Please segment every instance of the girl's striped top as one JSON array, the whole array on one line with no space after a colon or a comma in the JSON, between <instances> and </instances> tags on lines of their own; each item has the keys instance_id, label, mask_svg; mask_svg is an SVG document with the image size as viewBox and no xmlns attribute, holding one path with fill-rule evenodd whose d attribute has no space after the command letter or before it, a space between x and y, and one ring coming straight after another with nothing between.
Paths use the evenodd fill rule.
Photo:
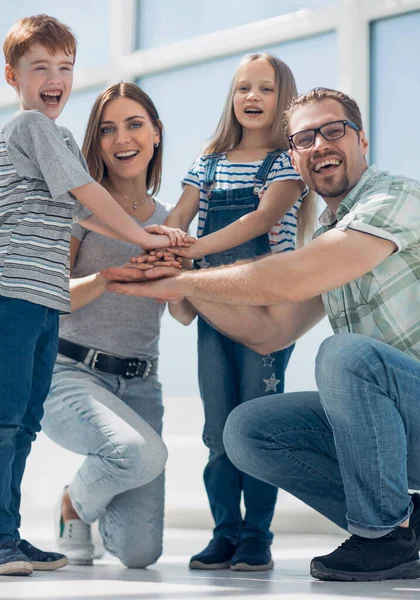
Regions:
<instances>
[{"instance_id":1,"label":"girl's striped top","mask_svg":"<svg viewBox=\"0 0 420 600\"><path fill-rule=\"evenodd\" d=\"M71 134L67 129L60 127L39 111L22 111L4 126L0 134L0 296L22 299L65 312L70 312L69 277L69 246L74 212L76 208L77 220L82 220L91 215L68 191L94 181L87 172L84 160Z\"/></svg>"},{"instance_id":2,"label":"girl's striped top","mask_svg":"<svg viewBox=\"0 0 420 600\"><path fill-rule=\"evenodd\" d=\"M255 177L263 161L260 160L248 163L233 163L227 160L226 154L222 154L217 166L214 185L215 189L239 189L253 186ZM306 188L301 197L284 217L272 227L268 234L272 252L295 250L295 245L297 222L297 212L303 198L308 193ZM208 209L207 191L204 185L204 180L206 169L205 159L200 154L182 182L183 185L190 185L200 190L200 200L197 236L201 237ZM300 176L294 169L291 164L290 158L287 152L282 152L276 159L264 185L259 192L260 199L271 183L288 180L301 180Z\"/></svg>"}]
</instances>

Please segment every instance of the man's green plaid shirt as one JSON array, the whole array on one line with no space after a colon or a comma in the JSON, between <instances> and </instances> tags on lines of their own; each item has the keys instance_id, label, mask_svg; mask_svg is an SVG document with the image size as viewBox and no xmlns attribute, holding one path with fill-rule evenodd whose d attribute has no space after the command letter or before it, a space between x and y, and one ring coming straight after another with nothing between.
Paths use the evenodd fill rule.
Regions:
<instances>
[{"instance_id":1,"label":"man's green plaid shirt","mask_svg":"<svg viewBox=\"0 0 420 600\"><path fill-rule=\"evenodd\" d=\"M320 217L321 228L315 233L314 238L333 228L344 230L348 228L393 241L397 247L394 253L371 271L358 279L324 294L323 302L331 324L335 333L350 332L369 336L390 345L420 360L420 183L400 176L393 176L373 166L367 169L358 183L339 205L336 216L327 208Z\"/></svg>"}]
</instances>

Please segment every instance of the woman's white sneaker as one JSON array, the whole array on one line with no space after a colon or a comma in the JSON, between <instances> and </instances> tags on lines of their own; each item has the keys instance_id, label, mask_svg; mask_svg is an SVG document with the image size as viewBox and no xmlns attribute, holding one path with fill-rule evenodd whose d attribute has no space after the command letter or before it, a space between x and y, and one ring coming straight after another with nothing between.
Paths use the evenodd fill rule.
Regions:
<instances>
[{"instance_id":1,"label":"woman's white sneaker","mask_svg":"<svg viewBox=\"0 0 420 600\"><path fill-rule=\"evenodd\" d=\"M70 564L77 565L92 566L94 557L94 546L91 537L91 529L89 525L80 520L72 520L61 523L60 532L61 535L57 541L57 548L67 556Z\"/></svg>"},{"instance_id":2,"label":"woman's white sneaker","mask_svg":"<svg viewBox=\"0 0 420 600\"><path fill-rule=\"evenodd\" d=\"M78 519L75 519L64 522L62 518L62 501L65 490L64 489L58 500L54 514L55 536L56 548L67 556L69 563L73 565L90 566L93 564L94 554L94 546L92 542L91 531L91 526Z\"/></svg>"}]
</instances>

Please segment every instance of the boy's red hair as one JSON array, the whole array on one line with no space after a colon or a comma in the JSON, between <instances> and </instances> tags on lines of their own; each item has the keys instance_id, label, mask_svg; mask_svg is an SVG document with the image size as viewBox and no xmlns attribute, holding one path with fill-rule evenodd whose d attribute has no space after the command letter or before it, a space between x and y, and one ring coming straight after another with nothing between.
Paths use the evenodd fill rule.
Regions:
<instances>
[{"instance_id":1,"label":"boy's red hair","mask_svg":"<svg viewBox=\"0 0 420 600\"><path fill-rule=\"evenodd\" d=\"M26 52L33 43L38 42L41 44L52 54L62 51L66 54L76 56L77 41L73 32L70 28L59 21L55 18L44 14L23 18L16 22L7 34L4 42L3 49L6 64L15 67L18 61Z\"/></svg>"}]
</instances>

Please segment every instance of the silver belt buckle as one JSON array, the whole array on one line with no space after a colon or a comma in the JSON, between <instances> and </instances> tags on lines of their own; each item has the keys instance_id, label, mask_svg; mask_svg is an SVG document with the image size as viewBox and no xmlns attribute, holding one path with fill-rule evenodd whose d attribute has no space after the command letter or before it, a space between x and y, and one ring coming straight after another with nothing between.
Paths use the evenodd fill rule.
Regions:
<instances>
[{"instance_id":1,"label":"silver belt buckle","mask_svg":"<svg viewBox=\"0 0 420 600\"><path fill-rule=\"evenodd\" d=\"M147 364L144 372L141 378L142 379L144 379L148 377L150 373L152 366L152 361L146 360L148 361L145 361Z\"/></svg>"},{"instance_id":2,"label":"silver belt buckle","mask_svg":"<svg viewBox=\"0 0 420 600\"><path fill-rule=\"evenodd\" d=\"M95 370L96 364L98 360L98 356L100 352L97 349L93 354L89 362L92 370Z\"/></svg>"}]
</instances>

